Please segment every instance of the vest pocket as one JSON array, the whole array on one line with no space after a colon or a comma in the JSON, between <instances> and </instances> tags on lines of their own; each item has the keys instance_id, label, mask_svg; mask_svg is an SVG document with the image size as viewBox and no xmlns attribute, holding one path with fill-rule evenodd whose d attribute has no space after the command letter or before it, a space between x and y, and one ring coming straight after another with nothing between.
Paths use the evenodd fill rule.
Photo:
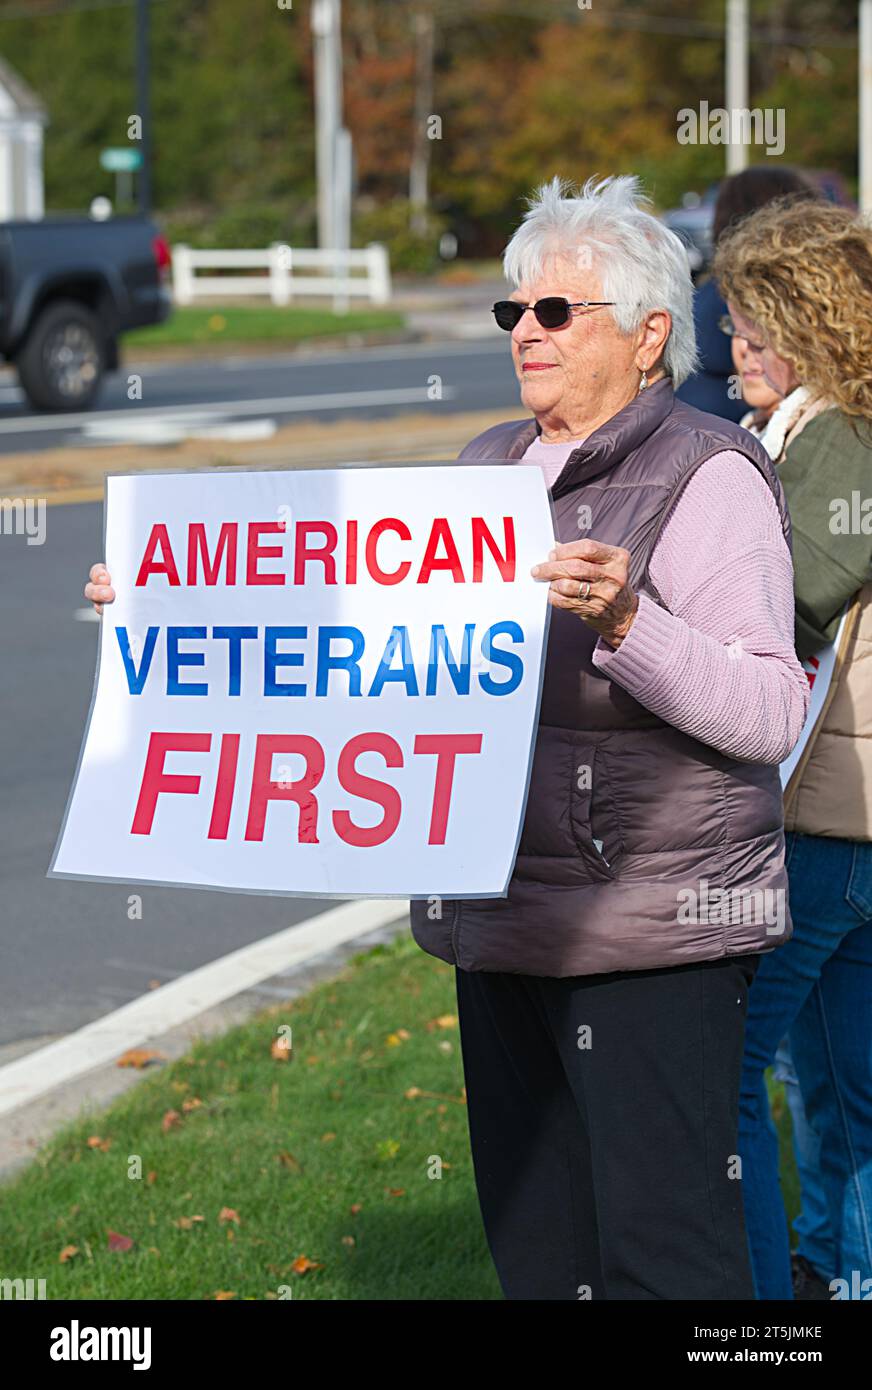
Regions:
<instances>
[{"instance_id":1,"label":"vest pocket","mask_svg":"<svg viewBox=\"0 0 872 1390\"><path fill-rule=\"evenodd\" d=\"M616 878L616 864L623 850L623 843L615 800L609 784L607 757L597 745L577 743L574 749L574 764L570 789L570 821L577 848L598 878L611 879Z\"/></svg>"}]
</instances>

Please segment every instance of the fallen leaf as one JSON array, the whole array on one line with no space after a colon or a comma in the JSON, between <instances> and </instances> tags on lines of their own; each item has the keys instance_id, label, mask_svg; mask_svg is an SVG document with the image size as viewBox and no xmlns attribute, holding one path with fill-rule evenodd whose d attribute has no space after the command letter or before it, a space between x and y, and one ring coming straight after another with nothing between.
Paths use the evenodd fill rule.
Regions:
<instances>
[{"instance_id":1,"label":"fallen leaf","mask_svg":"<svg viewBox=\"0 0 872 1390\"><path fill-rule=\"evenodd\" d=\"M174 1127L178 1126L181 1122L181 1115L179 1111L171 1109L164 1114L161 1125L162 1130L165 1134Z\"/></svg>"},{"instance_id":2,"label":"fallen leaf","mask_svg":"<svg viewBox=\"0 0 872 1390\"><path fill-rule=\"evenodd\" d=\"M302 1275L313 1269L324 1268L323 1264L310 1260L307 1256L302 1255L293 1261L291 1267L295 1273Z\"/></svg>"},{"instance_id":3,"label":"fallen leaf","mask_svg":"<svg viewBox=\"0 0 872 1390\"><path fill-rule=\"evenodd\" d=\"M148 1174L146 1180L148 1185L152 1185L156 1182L157 1178L157 1172L154 1170L150 1170Z\"/></svg>"},{"instance_id":4,"label":"fallen leaf","mask_svg":"<svg viewBox=\"0 0 872 1390\"><path fill-rule=\"evenodd\" d=\"M80 1253L78 1247L71 1245L66 1245L59 1254L59 1263L66 1263Z\"/></svg>"},{"instance_id":5,"label":"fallen leaf","mask_svg":"<svg viewBox=\"0 0 872 1390\"><path fill-rule=\"evenodd\" d=\"M327 1132L321 1136L321 1142L324 1143L330 1142L336 1139L337 1136L335 1132Z\"/></svg>"},{"instance_id":6,"label":"fallen leaf","mask_svg":"<svg viewBox=\"0 0 872 1390\"><path fill-rule=\"evenodd\" d=\"M283 1165L297 1172L301 1172L302 1168L299 1162L291 1152L287 1151L282 1151L276 1155L277 1160Z\"/></svg>"},{"instance_id":7,"label":"fallen leaf","mask_svg":"<svg viewBox=\"0 0 872 1390\"><path fill-rule=\"evenodd\" d=\"M183 1216L175 1220L173 1224L180 1229L186 1230L191 1229L194 1223L204 1222L205 1216L197 1214L190 1217Z\"/></svg>"},{"instance_id":8,"label":"fallen leaf","mask_svg":"<svg viewBox=\"0 0 872 1390\"><path fill-rule=\"evenodd\" d=\"M240 1225L240 1219L237 1211L231 1208L225 1206L221 1210L218 1217L219 1223L232 1222Z\"/></svg>"},{"instance_id":9,"label":"fallen leaf","mask_svg":"<svg viewBox=\"0 0 872 1390\"><path fill-rule=\"evenodd\" d=\"M109 1230L107 1233L108 1239L107 1241L108 1249L114 1251L127 1252L132 1248L134 1243L133 1239L128 1236Z\"/></svg>"},{"instance_id":10,"label":"fallen leaf","mask_svg":"<svg viewBox=\"0 0 872 1390\"><path fill-rule=\"evenodd\" d=\"M405 1189L399 1188L389 1188L385 1190L387 1195L394 1197L399 1197L405 1195Z\"/></svg>"},{"instance_id":11,"label":"fallen leaf","mask_svg":"<svg viewBox=\"0 0 872 1390\"><path fill-rule=\"evenodd\" d=\"M354 1203L350 1208L351 1214L356 1215L362 1210L362 1203Z\"/></svg>"},{"instance_id":12,"label":"fallen leaf","mask_svg":"<svg viewBox=\"0 0 872 1390\"><path fill-rule=\"evenodd\" d=\"M225 1301L235 1299L237 1296L235 1292L220 1290L213 1295L215 1301Z\"/></svg>"},{"instance_id":13,"label":"fallen leaf","mask_svg":"<svg viewBox=\"0 0 872 1390\"><path fill-rule=\"evenodd\" d=\"M439 1029L451 1029L456 1027L458 1022L457 1016L452 1014L443 1014L430 1021L427 1025L428 1030Z\"/></svg>"},{"instance_id":14,"label":"fallen leaf","mask_svg":"<svg viewBox=\"0 0 872 1390\"><path fill-rule=\"evenodd\" d=\"M125 1051L116 1061L116 1067L131 1067L142 1069L155 1062L166 1060L165 1055L155 1050L139 1048L133 1048Z\"/></svg>"},{"instance_id":15,"label":"fallen leaf","mask_svg":"<svg viewBox=\"0 0 872 1390\"><path fill-rule=\"evenodd\" d=\"M419 1097L423 1094L420 1088L413 1086L408 1088L404 1094L406 1099L414 1099Z\"/></svg>"},{"instance_id":16,"label":"fallen leaf","mask_svg":"<svg viewBox=\"0 0 872 1390\"><path fill-rule=\"evenodd\" d=\"M104 1139L100 1136L95 1135L88 1137L87 1144L90 1149L98 1149L103 1152L107 1152L111 1146L113 1140L109 1139Z\"/></svg>"},{"instance_id":17,"label":"fallen leaf","mask_svg":"<svg viewBox=\"0 0 872 1390\"><path fill-rule=\"evenodd\" d=\"M273 1040L270 1050L270 1054L273 1059L287 1062L290 1058L292 1050L288 1047L286 1038L282 1037L278 1037Z\"/></svg>"},{"instance_id":18,"label":"fallen leaf","mask_svg":"<svg viewBox=\"0 0 872 1390\"><path fill-rule=\"evenodd\" d=\"M343 1244L349 1247L354 1247L356 1244L356 1239L352 1236L348 1235L341 1238Z\"/></svg>"},{"instance_id":19,"label":"fallen leaf","mask_svg":"<svg viewBox=\"0 0 872 1390\"><path fill-rule=\"evenodd\" d=\"M202 1100L196 1097L191 1097L191 1098L184 1100L182 1104L182 1112L187 1113L203 1106Z\"/></svg>"}]
</instances>

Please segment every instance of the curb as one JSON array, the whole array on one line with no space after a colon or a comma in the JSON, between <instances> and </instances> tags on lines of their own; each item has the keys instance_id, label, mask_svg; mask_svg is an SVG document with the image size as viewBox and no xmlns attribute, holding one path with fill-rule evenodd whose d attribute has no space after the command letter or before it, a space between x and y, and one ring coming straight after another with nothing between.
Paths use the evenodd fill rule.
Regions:
<instances>
[{"instance_id":1,"label":"curb","mask_svg":"<svg viewBox=\"0 0 872 1390\"><path fill-rule=\"evenodd\" d=\"M13 1045L20 1054L0 1069L0 1112L4 1117L0 1137L0 1180L5 1180L32 1160L39 1147L66 1124L101 1109L142 1080L152 1069L118 1069L116 1060L126 1049L147 1043L170 1063L187 1052L195 1040L218 1036L278 1002L294 1000L320 982L337 976L352 956L395 939L408 930L408 910L404 900L359 900L336 907L199 968L62 1038L22 1051L26 1044ZM216 983L222 972L240 975L233 985L223 989ZM145 1026L136 1027L137 1012L146 1019ZM186 993L191 1001L189 1008L179 1008ZM160 995L171 996L163 1008ZM216 981L210 996L209 977Z\"/></svg>"}]
</instances>

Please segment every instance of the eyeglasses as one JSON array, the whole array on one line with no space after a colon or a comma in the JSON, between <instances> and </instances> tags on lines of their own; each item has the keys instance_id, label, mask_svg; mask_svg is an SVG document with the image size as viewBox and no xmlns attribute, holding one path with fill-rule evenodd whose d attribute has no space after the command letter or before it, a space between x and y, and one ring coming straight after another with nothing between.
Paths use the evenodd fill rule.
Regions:
<instances>
[{"instance_id":1,"label":"eyeglasses","mask_svg":"<svg viewBox=\"0 0 872 1390\"><path fill-rule=\"evenodd\" d=\"M718 327L726 336L740 338L745 341L748 349L752 352L759 354L764 351L765 345L758 344L753 342L744 335L739 333L733 321L729 315L722 315L718 321Z\"/></svg>"},{"instance_id":2,"label":"eyeglasses","mask_svg":"<svg viewBox=\"0 0 872 1390\"><path fill-rule=\"evenodd\" d=\"M614 301L581 301L569 303L564 297L544 297L532 305L522 305L516 301L508 300L495 303L492 310L498 325L506 331L511 331L517 326L526 310L532 309L539 324L546 329L554 329L565 325L572 317L571 310L576 307L586 308L601 307L614 304Z\"/></svg>"}]
</instances>

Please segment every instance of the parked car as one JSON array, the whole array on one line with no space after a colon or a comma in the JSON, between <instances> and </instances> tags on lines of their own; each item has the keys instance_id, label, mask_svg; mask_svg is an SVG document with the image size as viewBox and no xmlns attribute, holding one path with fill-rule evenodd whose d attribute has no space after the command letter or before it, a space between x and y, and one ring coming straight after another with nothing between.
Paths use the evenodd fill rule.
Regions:
<instances>
[{"instance_id":1,"label":"parked car","mask_svg":"<svg viewBox=\"0 0 872 1390\"><path fill-rule=\"evenodd\" d=\"M127 330L165 320L171 307L169 247L152 222L140 217L118 217L99 222L90 218L48 217L40 221L12 221L0 224L0 356L15 364L22 388L33 408L45 411L83 410L95 403L104 374L119 367L119 336Z\"/></svg>"},{"instance_id":2,"label":"parked car","mask_svg":"<svg viewBox=\"0 0 872 1390\"><path fill-rule=\"evenodd\" d=\"M719 183L713 183L702 195L692 192L685 193L681 207L668 210L662 214L662 220L686 245L692 272L695 278L707 269L713 253L712 230ZM807 170L801 171L817 185L825 198L841 206L856 207L843 177L838 172Z\"/></svg>"}]
</instances>

